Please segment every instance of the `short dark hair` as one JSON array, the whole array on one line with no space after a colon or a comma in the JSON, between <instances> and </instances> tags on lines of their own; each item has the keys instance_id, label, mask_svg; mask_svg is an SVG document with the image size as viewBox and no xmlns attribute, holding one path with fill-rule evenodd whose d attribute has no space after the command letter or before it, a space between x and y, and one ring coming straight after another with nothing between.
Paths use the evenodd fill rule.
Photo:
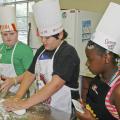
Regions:
<instances>
[{"instance_id":1,"label":"short dark hair","mask_svg":"<svg viewBox=\"0 0 120 120\"><path fill-rule=\"evenodd\" d=\"M67 38L68 34L64 29L63 31L63 36L62 40ZM56 34L51 36L54 37L57 39L58 39L59 33Z\"/></svg>"},{"instance_id":2,"label":"short dark hair","mask_svg":"<svg viewBox=\"0 0 120 120\"><path fill-rule=\"evenodd\" d=\"M97 49L96 50L99 55L107 54L107 53L111 55L112 57L112 62L114 65L118 64L118 61L116 61L120 59L120 56L112 52L107 50L99 45L90 40L91 41L88 41L86 48L87 49L93 46L95 48L93 49Z\"/></svg>"}]
</instances>

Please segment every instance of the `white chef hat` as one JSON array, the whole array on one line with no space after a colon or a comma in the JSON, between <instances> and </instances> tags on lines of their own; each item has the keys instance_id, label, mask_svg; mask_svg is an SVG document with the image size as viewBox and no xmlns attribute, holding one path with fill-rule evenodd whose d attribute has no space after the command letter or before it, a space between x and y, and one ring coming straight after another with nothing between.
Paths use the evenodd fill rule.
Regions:
<instances>
[{"instance_id":1,"label":"white chef hat","mask_svg":"<svg viewBox=\"0 0 120 120\"><path fill-rule=\"evenodd\" d=\"M41 1L40 1L34 4L33 7L33 11L36 23L37 26L40 34L40 36L49 36L54 35L62 31L63 30L62 19L61 13L60 9L59 0L43 0Z\"/></svg>"},{"instance_id":2,"label":"white chef hat","mask_svg":"<svg viewBox=\"0 0 120 120\"><path fill-rule=\"evenodd\" d=\"M99 23L94 34L93 35L91 40L97 44L110 51L116 54L120 55L120 5L119 5L115 3L111 2L108 7Z\"/></svg>"},{"instance_id":3,"label":"white chef hat","mask_svg":"<svg viewBox=\"0 0 120 120\"><path fill-rule=\"evenodd\" d=\"M6 31L16 31L16 20L15 7L11 6L0 6L0 30L1 32Z\"/></svg>"}]
</instances>

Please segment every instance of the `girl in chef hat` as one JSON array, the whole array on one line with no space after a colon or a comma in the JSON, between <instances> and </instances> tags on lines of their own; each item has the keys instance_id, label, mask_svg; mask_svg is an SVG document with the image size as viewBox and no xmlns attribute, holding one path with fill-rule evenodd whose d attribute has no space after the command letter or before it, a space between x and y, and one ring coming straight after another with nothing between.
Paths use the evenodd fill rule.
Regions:
<instances>
[{"instance_id":1,"label":"girl in chef hat","mask_svg":"<svg viewBox=\"0 0 120 120\"><path fill-rule=\"evenodd\" d=\"M120 5L111 2L105 13L103 17L98 25L95 33L92 38L88 43L86 47L87 64L86 62L86 64L92 73L96 75L96 76L92 81L89 87L89 89L87 95L86 104L84 107L84 113L77 112L78 117L82 120L93 120L97 119L102 120L120 120L120 69L118 65L118 62L120 58L119 56L120 54L120 34L119 30L120 26Z\"/></svg>"}]
</instances>

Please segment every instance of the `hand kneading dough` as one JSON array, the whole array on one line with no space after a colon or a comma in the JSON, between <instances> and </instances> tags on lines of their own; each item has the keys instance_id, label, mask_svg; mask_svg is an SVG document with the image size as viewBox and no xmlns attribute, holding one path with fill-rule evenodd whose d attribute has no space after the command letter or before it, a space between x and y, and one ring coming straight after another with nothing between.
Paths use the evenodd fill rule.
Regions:
<instances>
[{"instance_id":1,"label":"hand kneading dough","mask_svg":"<svg viewBox=\"0 0 120 120\"><path fill-rule=\"evenodd\" d=\"M26 109L21 109L23 110L19 110L13 111L13 112L18 115L22 115L26 113ZM5 99L1 99L0 102L0 104L5 101Z\"/></svg>"}]
</instances>

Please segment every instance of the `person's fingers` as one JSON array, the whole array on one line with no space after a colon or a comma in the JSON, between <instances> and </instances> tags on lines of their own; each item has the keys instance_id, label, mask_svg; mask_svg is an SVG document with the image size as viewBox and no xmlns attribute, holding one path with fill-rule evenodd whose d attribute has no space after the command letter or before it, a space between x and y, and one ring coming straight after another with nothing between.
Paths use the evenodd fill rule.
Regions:
<instances>
[{"instance_id":1,"label":"person's fingers","mask_svg":"<svg viewBox=\"0 0 120 120\"><path fill-rule=\"evenodd\" d=\"M21 104L22 101L20 100L18 101L14 102L16 101L12 102L12 101L5 102L7 103L4 102L4 106L6 111L13 111L23 109L22 105Z\"/></svg>"},{"instance_id":2,"label":"person's fingers","mask_svg":"<svg viewBox=\"0 0 120 120\"><path fill-rule=\"evenodd\" d=\"M5 83L2 83L0 89L2 89L7 85Z\"/></svg>"},{"instance_id":3,"label":"person's fingers","mask_svg":"<svg viewBox=\"0 0 120 120\"><path fill-rule=\"evenodd\" d=\"M0 91L3 92L4 92L5 86L2 85L0 88Z\"/></svg>"},{"instance_id":4,"label":"person's fingers","mask_svg":"<svg viewBox=\"0 0 120 120\"><path fill-rule=\"evenodd\" d=\"M0 88L0 91L3 92L8 90L8 85L5 83L3 83Z\"/></svg>"},{"instance_id":5,"label":"person's fingers","mask_svg":"<svg viewBox=\"0 0 120 120\"><path fill-rule=\"evenodd\" d=\"M0 91L2 91L1 85L0 87Z\"/></svg>"},{"instance_id":6,"label":"person's fingers","mask_svg":"<svg viewBox=\"0 0 120 120\"><path fill-rule=\"evenodd\" d=\"M2 103L6 106L10 106L14 103L18 102L20 99L21 98L16 98L15 96L11 96L11 97L7 99Z\"/></svg>"},{"instance_id":7,"label":"person's fingers","mask_svg":"<svg viewBox=\"0 0 120 120\"><path fill-rule=\"evenodd\" d=\"M5 111L9 112L12 111L12 108L8 107L5 107Z\"/></svg>"},{"instance_id":8,"label":"person's fingers","mask_svg":"<svg viewBox=\"0 0 120 120\"><path fill-rule=\"evenodd\" d=\"M79 101L83 109L85 109L86 104L82 99L81 97Z\"/></svg>"},{"instance_id":9,"label":"person's fingers","mask_svg":"<svg viewBox=\"0 0 120 120\"><path fill-rule=\"evenodd\" d=\"M9 78L3 75L1 75L1 80L5 81L5 80Z\"/></svg>"},{"instance_id":10,"label":"person's fingers","mask_svg":"<svg viewBox=\"0 0 120 120\"><path fill-rule=\"evenodd\" d=\"M6 80L5 82L1 84L0 91L4 91L5 90L3 89L8 90L13 84L11 80Z\"/></svg>"},{"instance_id":11,"label":"person's fingers","mask_svg":"<svg viewBox=\"0 0 120 120\"><path fill-rule=\"evenodd\" d=\"M4 107L10 109L11 107L15 102L12 102L12 100L5 100L3 103Z\"/></svg>"},{"instance_id":12,"label":"person's fingers","mask_svg":"<svg viewBox=\"0 0 120 120\"><path fill-rule=\"evenodd\" d=\"M16 103L10 103L12 104L8 103L10 104L6 104L4 107L6 111L14 111L15 109L14 105L15 106L14 104Z\"/></svg>"}]
</instances>

